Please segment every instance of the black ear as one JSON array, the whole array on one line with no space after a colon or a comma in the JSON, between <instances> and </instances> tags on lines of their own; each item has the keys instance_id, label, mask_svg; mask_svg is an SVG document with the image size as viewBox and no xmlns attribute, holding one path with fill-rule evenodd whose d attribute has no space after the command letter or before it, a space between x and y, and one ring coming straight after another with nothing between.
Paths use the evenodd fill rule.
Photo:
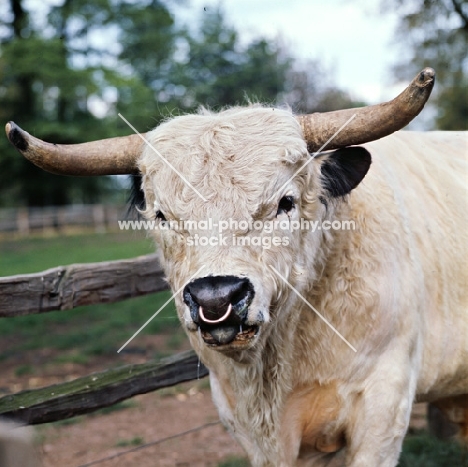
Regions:
<instances>
[{"instance_id":1,"label":"black ear","mask_svg":"<svg viewBox=\"0 0 468 467\"><path fill-rule=\"evenodd\" d=\"M330 197L338 197L346 195L358 185L367 173L371 163L371 155L365 148L359 147L350 147L339 149L329 154L322 156L321 175L321 180L324 188Z\"/></svg>"},{"instance_id":2,"label":"black ear","mask_svg":"<svg viewBox=\"0 0 468 467\"><path fill-rule=\"evenodd\" d=\"M131 181L130 193L128 201L128 207L126 215L127 218L140 218L140 211L144 210L146 206L145 200L144 193L141 187L142 183L142 179L141 175L131 175L130 181Z\"/></svg>"}]
</instances>

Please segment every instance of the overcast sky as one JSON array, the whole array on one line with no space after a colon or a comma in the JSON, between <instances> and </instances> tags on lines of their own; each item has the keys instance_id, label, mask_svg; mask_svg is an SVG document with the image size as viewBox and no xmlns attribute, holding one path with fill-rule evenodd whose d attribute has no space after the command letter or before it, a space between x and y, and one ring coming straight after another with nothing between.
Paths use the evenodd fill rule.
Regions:
<instances>
[{"instance_id":1,"label":"overcast sky","mask_svg":"<svg viewBox=\"0 0 468 467\"><path fill-rule=\"evenodd\" d=\"M333 79L338 86L351 92L354 97L372 103L392 98L410 82L413 77L408 76L408 83L395 84L390 68L396 58L397 48L392 44L396 20L396 14L379 14L379 0L223 0L189 0L188 6L173 9L188 22L199 19L205 6L214 8L221 2L227 19L239 31L247 37L262 35L271 38L281 37L282 41L286 43L296 58L309 59L318 58L333 71Z\"/></svg>"}]
</instances>

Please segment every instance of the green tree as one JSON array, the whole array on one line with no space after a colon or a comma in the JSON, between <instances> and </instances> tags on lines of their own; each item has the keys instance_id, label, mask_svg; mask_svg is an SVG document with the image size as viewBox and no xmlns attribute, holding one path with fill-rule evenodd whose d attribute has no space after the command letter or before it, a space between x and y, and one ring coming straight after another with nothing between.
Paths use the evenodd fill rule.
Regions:
<instances>
[{"instance_id":1,"label":"green tree","mask_svg":"<svg viewBox=\"0 0 468 467\"><path fill-rule=\"evenodd\" d=\"M261 37L252 40L247 44L241 40L237 31L227 23L222 8L204 11L199 27L193 32L186 31L179 38L177 44L181 52L169 70L171 87L162 97L169 101L174 99L180 108L191 111L202 105L216 109L224 106L244 104L250 101L271 104L288 103L296 112L323 111L334 110L338 108L351 107L362 104L354 102L347 93L332 85L324 85L331 80L328 71L324 69L318 61L303 63L296 61L289 52L277 41L268 41Z\"/></svg>"},{"instance_id":2,"label":"green tree","mask_svg":"<svg viewBox=\"0 0 468 467\"><path fill-rule=\"evenodd\" d=\"M279 46L262 38L256 39L247 44L242 44L238 32L226 22L221 8L204 12L199 28L192 32L186 31L180 36L177 44L178 54L169 69L171 87L166 90L166 99L175 100L183 110L193 110L202 105L213 108L220 108L224 106L245 104L248 100L270 103L276 102L277 97L284 89L286 74L292 59L283 55Z\"/></svg>"},{"instance_id":3,"label":"green tree","mask_svg":"<svg viewBox=\"0 0 468 467\"><path fill-rule=\"evenodd\" d=\"M310 60L304 63L295 63L288 71L286 78L285 88L282 98L297 114L304 114L316 112L324 112L336 110L363 106L367 104L361 101L356 101L345 91L337 87L330 78L331 72L324 67L318 60Z\"/></svg>"},{"instance_id":4,"label":"green tree","mask_svg":"<svg viewBox=\"0 0 468 467\"><path fill-rule=\"evenodd\" d=\"M432 100L437 106L437 115L435 123L438 128L446 130L468 129L468 3L464 0L392 0L381 3L384 10L398 11L399 19L396 32L396 38L402 49L401 60L395 69L397 77L407 77L410 68L415 73L425 66L432 66L437 72L437 83Z\"/></svg>"},{"instance_id":5,"label":"green tree","mask_svg":"<svg viewBox=\"0 0 468 467\"><path fill-rule=\"evenodd\" d=\"M176 43L181 33L176 27L174 18L163 2L156 0L118 1L114 7L114 18L119 30L118 39L121 49L117 56L119 73L116 79L110 79L109 84L114 86L117 93L117 100L118 110L139 129L146 130L152 126L156 126L165 116L174 112L176 104L164 98L166 91L171 85L170 69L176 49ZM128 127L120 123L119 128L128 134Z\"/></svg>"},{"instance_id":6,"label":"green tree","mask_svg":"<svg viewBox=\"0 0 468 467\"><path fill-rule=\"evenodd\" d=\"M88 110L88 96L99 91L94 75L96 69L90 66L74 67L70 65L78 52L73 47L82 31L70 32L81 22L88 28L95 26L86 19L87 2L65 1L61 8L52 9L45 29L34 23L25 8L23 0L10 0L11 22L2 21L6 26L0 45L2 75L0 77L1 98L0 115L2 121L13 120L34 133L39 126L41 138L59 143L72 143L94 138L99 136L97 120ZM5 138L0 139L0 182L1 204L25 205L66 204L74 201L95 202L106 188L106 180L95 178L61 178L44 172L21 158L8 144Z\"/></svg>"},{"instance_id":7,"label":"green tree","mask_svg":"<svg viewBox=\"0 0 468 467\"><path fill-rule=\"evenodd\" d=\"M139 130L146 131L168 116L196 110L201 104L216 109L229 105L244 104L250 101L271 104L287 102L298 112L323 111L354 105L347 94L333 86L323 86L330 78L316 62L311 66L298 63L278 42L257 38L246 43L235 29L226 22L222 9L207 10L197 28L179 27L163 0L63 0L58 6L46 5L46 16L25 10L25 0L9 0L10 11L0 11L0 121L14 120L30 132L46 140L58 143L72 143L126 134L131 131L116 113L121 112ZM106 182L101 178L65 178L44 173L20 157L4 138L0 138L0 204L35 205L97 201L106 190Z\"/></svg>"}]
</instances>

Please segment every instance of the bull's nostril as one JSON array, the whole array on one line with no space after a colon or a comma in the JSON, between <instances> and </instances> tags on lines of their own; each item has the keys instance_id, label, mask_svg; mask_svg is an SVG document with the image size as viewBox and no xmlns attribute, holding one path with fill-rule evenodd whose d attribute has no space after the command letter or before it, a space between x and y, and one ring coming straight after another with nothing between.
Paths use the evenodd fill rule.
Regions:
<instances>
[{"instance_id":1,"label":"bull's nostril","mask_svg":"<svg viewBox=\"0 0 468 467\"><path fill-rule=\"evenodd\" d=\"M254 291L251 282L246 278L241 278L234 276L210 276L197 279L188 284L185 288L183 294L184 301L189 307L193 321L197 323L200 321L210 325L217 324L228 320L241 321L245 318L247 308L254 296Z\"/></svg>"}]
</instances>

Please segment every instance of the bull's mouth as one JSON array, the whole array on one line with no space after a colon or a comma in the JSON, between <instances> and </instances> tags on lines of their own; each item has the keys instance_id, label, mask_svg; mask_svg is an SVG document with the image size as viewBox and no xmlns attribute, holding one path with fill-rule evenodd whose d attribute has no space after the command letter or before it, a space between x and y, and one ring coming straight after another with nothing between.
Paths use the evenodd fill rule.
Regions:
<instances>
[{"instance_id":1,"label":"bull's mouth","mask_svg":"<svg viewBox=\"0 0 468 467\"><path fill-rule=\"evenodd\" d=\"M224 322L222 325L210 326L202 325L199 329L200 334L206 345L213 347L221 347L226 346L233 347L243 347L248 344L259 335L259 325L240 325L236 323L229 324Z\"/></svg>"}]
</instances>

